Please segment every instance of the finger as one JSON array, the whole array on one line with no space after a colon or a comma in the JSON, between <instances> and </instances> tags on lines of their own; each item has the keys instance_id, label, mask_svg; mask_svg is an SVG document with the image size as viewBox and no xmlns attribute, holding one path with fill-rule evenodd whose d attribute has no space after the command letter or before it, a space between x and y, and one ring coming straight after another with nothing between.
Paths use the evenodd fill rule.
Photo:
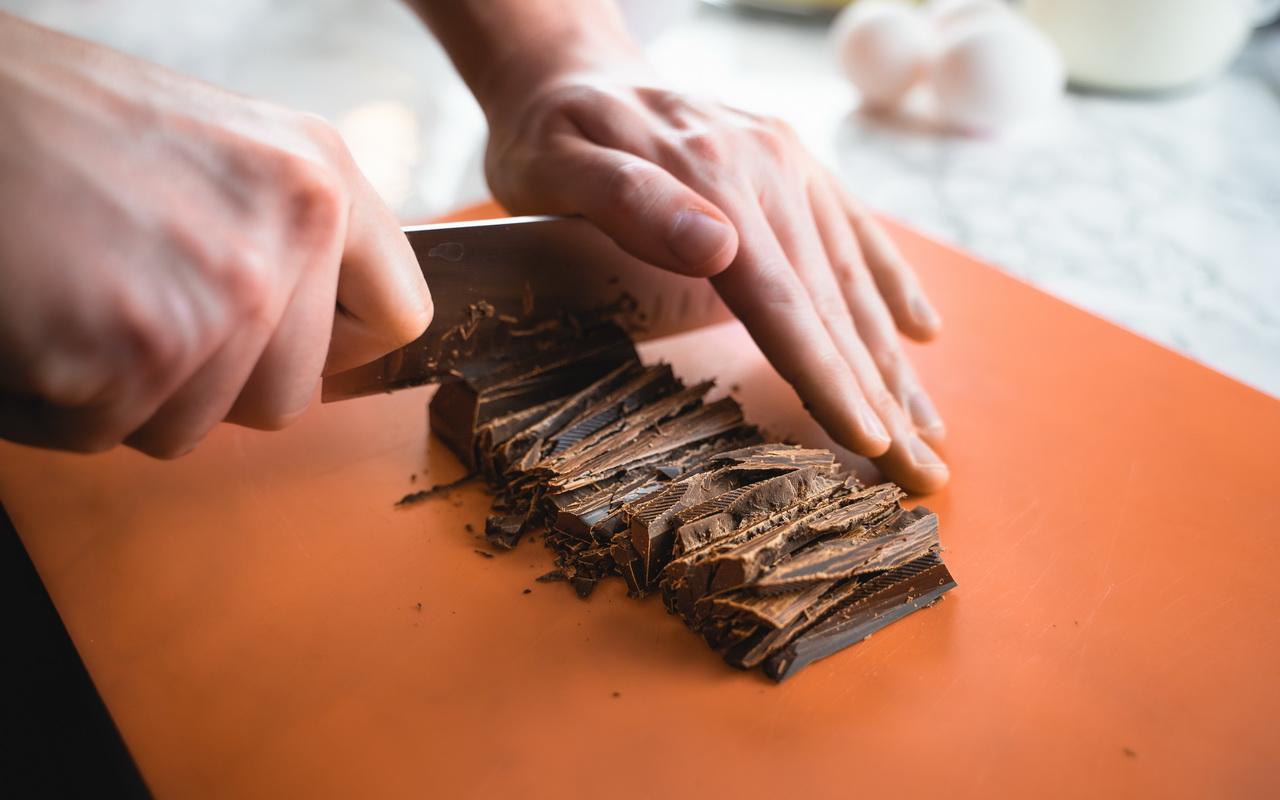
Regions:
<instances>
[{"instance_id":1,"label":"finger","mask_svg":"<svg viewBox=\"0 0 1280 800\"><path fill-rule=\"evenodd\" d=\"M830 181L856 236L867 266L899 329L908 336L919 341L927 341L937 336L942 326L941 317L929 301L915 273L884 229L861 204L834 182Z\"/></svg>"},{"instance_id":2,"label":"finger","mask_svg":"<svg viewBox=\"0 0 1280 800\"><path fill-rule=\"evenodd\" d=\"M709 277L722 271L732 262L738 246L737 231L721 209L661 167L639 156L596 145L572 134L557 136L552 152L541 155L528 166L528 184L536 188L539 210L585 215L623 248L643 261L674 272L695 277Z\"/></svg>"},{"instance_id":3,"label":"finger","mask_svg":"<svg viewBox=\"0 0 1280 800\"><path fill-rule=\"evenodd\" d=\"M353 200L347 220L346 236L337 283L337 313L334 317L328 357L323 368L326 375L364 364L416 339L424 333L433 317L433 306L429 290L415 256L394 215L363 177L357 173L354 177Z\"/></svg>"},{"instance_id":4,"label":"finger","mask_svg":"<svg viewBox=\"0 0 1280 800\"><path fill-rule=\"evenodd\" d=\"M301 269L301 275L282 317L225 419L233 423L264 430L278 430L292 423L306 410L315 395L329 349L335 314L335 299L339 273L341 236L333 236L331 245L316 252Z\"/></svg>"},{"instance_id":5,"label":"finger","mask_svg":"<svg viewBox=\"0 0 1280 800\"><path fill-rule=\"evenodd\" d=\"M275 302L263 313L243 320L232 335L192 377L161 405L156 414L124 440L126 445L156 457L173 458L189 452L216 425L227 416L264 350L283 310L283 302Z\"/></svg>"},{"instance_id":6,"label":"finger","mask_svg":"<svg viewBox=\"0 0 1280 800\"><path fill-rule=\"evenodd\" d=\"M853 319L859 336L875 363L887 389L907 415L916 430L928 441L939 442L945 435L944 424L929 396L922 388L914 370L903 349L891 314L884 299L870 275L858 242L844 216L839 198L826 174L817 174L809 187L809 198L818 228L822 233L827 256L835 279Z\"/></svg>"},{"instance_id":7,"label":"finger","mask_svg":"<svg viewBox=\"0 0 1280 800\"><path fill-rule=\"evenodd\" d=\"M93 315L110 312L104 307L81 312L84 325L97 333L92 345L80 349L54 346L56 370L33 391L8 396L0 411L0 434L27 444L84 452L98 452L116 446L156 413L162 404L208 360L230 334L232 323L226 304L217 300L199 271L180 259L170 263L166 276L145 276L132 286L139 294L129 302L121 303L114 323ZM244 276L248 286L261 271L261 262L254 258L241 257L228 259L243 266L226 270ZM227 241L229 252L239 254L253 250L245 242ZM77 373L90 376L83 384L59 379ZM93 358L76 358L77 352L92 352ZM94 372L106 373L95 381Z\"/></svg>"},{"instance_id":8,"label":"finger","mask_svg":"<svg viewBox=\"0 0 1280 800\"><path fill-rule=\"evenodd\" d=\"M890 438L879 417L866 400L849 365L836 346L758 205L752 205L732 211L742 238L737 258L729 269L712 279L723 299L745 325L769 361L796 390L816 420L838 444L863 455L877 456L890 447Z\"/></svg>"},{"instance_id":9,"label":"finger","mask_svg":"<svg viewBox=\"0 0 1280 800\"><path fill-rule=\"evenodd\" d=\"M886 383L886 377L863 337L864 330L875 329L874 340L881 344L887 339L896 339L887 315L878 319L872 313L865 322L859 315L865 309L847 304L845 287L854 286L858 298L874 291L864 270L859 274L860 263L857 244L835 198L821 191L823 184L815 180L808 200L794 199L791 206L804 206L811 212L803 217L815 235L807 238L804 222L794 220L790 226L780 226L786 233L779 237L796 252L797 263L802 263L801 274L811 292L829 299L823 307L838 334L836 340L875 409L885 423L892 438L892 446L875 462L887 477L911 491L925 493L941 488L949 479L949 470L937 454L917 433L899 401ZM891 373L898 382L906 379L900 368L906 359L898 358Z\"/></svg>"}]
</instances>

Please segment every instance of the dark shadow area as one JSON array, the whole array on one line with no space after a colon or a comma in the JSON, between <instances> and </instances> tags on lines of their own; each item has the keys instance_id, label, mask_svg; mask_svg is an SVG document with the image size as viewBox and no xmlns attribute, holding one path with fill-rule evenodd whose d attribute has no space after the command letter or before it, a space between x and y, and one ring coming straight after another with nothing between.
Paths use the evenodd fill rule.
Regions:
<instances>
[{"instance_id":1,"label":"dark shadow area","mask_svg":"<svg viewBox=\"0 0 1280 800\"><path fill-rule=\"evenodd\" d=\"M10 676L2 700L3 737L3 764L0 780L6 798L147 798L151 796L96 690L23 545L5 511L0 506L0 581L4 594L6 643L5 672Z\"/></svg>"}]
</instances>

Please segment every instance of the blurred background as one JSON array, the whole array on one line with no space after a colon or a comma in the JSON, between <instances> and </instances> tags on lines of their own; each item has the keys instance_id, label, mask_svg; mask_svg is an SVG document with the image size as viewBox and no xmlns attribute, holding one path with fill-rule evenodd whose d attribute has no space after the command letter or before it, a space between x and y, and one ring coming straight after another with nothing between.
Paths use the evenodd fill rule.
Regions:
<instances>
[{"instance_id":1,"label":"blurred background","mask_svg":"<svg viewBox=\"0 0 1280 800\"><path fill-rule=\"evenodd\" d=\"M679 87L788 120L819 158L871 206L936 238L956 245L1033 284L1280 397L1280 27L1267 24L1280 3L1257 0L1024 0L1011 6L996 0L941 0L923 8L881 0L843 2L791 0L631 0L621 5L660 71ZM239 91L322 114L335 123L380 194L408 221L486 198L480 163L485 134L483 117L437 45L397 0L220 0L0 0L0 8Z\"/></svg>"}]
</instances>

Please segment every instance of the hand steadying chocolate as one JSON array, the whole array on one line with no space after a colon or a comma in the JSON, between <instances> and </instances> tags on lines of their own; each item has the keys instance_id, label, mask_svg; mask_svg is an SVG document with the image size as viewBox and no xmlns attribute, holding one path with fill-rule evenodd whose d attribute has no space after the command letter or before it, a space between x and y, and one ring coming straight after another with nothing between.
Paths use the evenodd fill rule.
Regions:
<instances>
[{"instance_id":1,"label":"hand steadying chocolate","mask_svg":"<svg viewBox=\"0 0 1280 800\"><path fill-rule=\"evenodd\" d=\"M949 471L925 439L938 442L944 427L900 347L898 331L920 341L935 337L941 324L913 273L876 221L805 150L787 124L672 91L657 78L626 34L615 7L602 0L419 0L413 4L440 38L485 111L491 129L485 168L497 199L515 213L579 213L593 220L625 249L660 268L710 278L777 370L788 380L833 439L856 452L873 457L890 478L915 491L931 491L945 484Z\"/></svg>"}]
</instances>

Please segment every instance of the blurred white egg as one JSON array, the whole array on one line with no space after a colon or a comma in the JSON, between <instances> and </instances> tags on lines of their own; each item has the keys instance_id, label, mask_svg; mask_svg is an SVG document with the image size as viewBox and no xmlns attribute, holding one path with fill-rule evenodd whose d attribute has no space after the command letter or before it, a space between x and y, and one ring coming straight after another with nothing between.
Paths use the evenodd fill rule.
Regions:
<instances>
[{"instance_id":1,"label":"blurred white egg","mask_svg":"<svg viewBox=\"0 0 1280 800\"><path fill-rule=\"evenodd\" d=\"M859 0L844 11L834 24L833 33L840 65L844 73L860 92L866 105L873 108L883 108L893 105L924 75L932 49L932 36L920 13L913 7L904 3L885 0Z\"/></svg>"},{"instance_id":2,"label":"blurred white egg","mask_svg":"<svg viewBox=\"0 0 1280 800\"><path fill-rule=\"evenodd\" d=\"M1011 13L1011 7L1002 0L932 0L924 7L930 22L939 33L946 34L956 32L959 28L979 21L994 15L1005 15Z\"/></svg>"},{"instance_id":3,"label":"blurred white egg","mask_svg":"<svg viewBox=\"0 0 1280 800\"><path fill-rule=\"evenodd\" d=\"M1009 15L1006 19L990 18L963 27L943 42L937 57L931 65L929 78L934 90L941 121L950 128L969 133L990 133L1013 125L1041 113L1061 94L1064 84L1064 71L1061 59L1051 43L1039 32L1019 18Z\"/></svg>"}]
</instances>

